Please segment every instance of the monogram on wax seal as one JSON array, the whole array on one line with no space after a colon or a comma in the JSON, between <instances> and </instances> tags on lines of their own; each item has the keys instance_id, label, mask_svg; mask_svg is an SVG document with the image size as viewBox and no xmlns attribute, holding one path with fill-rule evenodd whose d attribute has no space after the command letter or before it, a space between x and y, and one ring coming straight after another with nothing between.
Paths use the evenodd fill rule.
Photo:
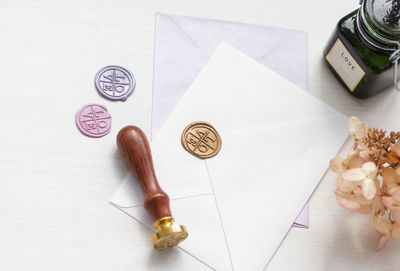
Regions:
<instances>
[{"instance_id":1,"label":"monogram on wax seal","mask_svg":"<svg viewBox=\"0 0 400 271\"><path fill-rule=\"evenodd\" d=\"M111 129L111 116L107 110L105 106L97 104L87 104L81 108L76 114L75 119L77 127L81 133L87 136L92 137L101 137L109 133Z\"/></svg>"},{"instance_id":2,"label":"monogram on wax seal","mask_svg":"<svg viewBox=\"0 0 400 271\"><path fill-rule=\"evenodd\" d=\"M203 159L212 157L218 154L221 148L222 144L221 138L215 128L210 124L206 122L193 122L186 127L182 134L181 140L184 148L191 154Z\"/></svg>"},{"instance_id":3,"label":"monogram on wax seal","mask_svg":"<svg viewBox=\"0 0 400 271\"><path fill-rule=\"evenodd\" d=\"M135 79L132 73L127 69L120 66L106 66L97 72L95 79L95 85L99 93L103 96L111 100L117 100L126 101L129 95L131 95L135 87L136 83Z\"/></svg>"}]
</instances>

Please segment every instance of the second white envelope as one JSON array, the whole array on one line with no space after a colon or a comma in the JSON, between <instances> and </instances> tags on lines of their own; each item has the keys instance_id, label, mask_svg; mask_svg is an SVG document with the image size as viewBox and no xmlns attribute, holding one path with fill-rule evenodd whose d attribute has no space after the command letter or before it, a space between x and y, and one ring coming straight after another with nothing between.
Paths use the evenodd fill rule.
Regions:
<instances>
[{"instance_id":1,"label":"second white envelope","mask_svg":"<svg viewBox=\"0 0 400 271\"><path fill-rule=\"evenodd\" d=\"M151 144L156 172L161 185L171 198L171 207L175 220L188 228L190 237L179 246L184 250L214 270L263 270L266 266L304 205L326 171L329 159L337 153L347 136L345 129L346 117L278 75L230 46L222 44L199 75ZM185 151L180 142L181 134L185 127L193 121L208 121L219 131L222 139L222 148L218 156L202 161ZM111 200L112 204L150 227L153 223L142 207L142 196L136 181L130 174Z\"/></svg>"}]
</instances>

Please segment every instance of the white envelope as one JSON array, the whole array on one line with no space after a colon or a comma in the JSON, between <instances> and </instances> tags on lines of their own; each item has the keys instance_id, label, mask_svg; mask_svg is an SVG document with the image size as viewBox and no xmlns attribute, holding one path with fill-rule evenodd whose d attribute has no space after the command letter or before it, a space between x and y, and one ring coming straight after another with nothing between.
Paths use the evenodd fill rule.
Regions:
<instances>
[{"instance_id":1,"label":"white envelope","mask_svg":"<svg viewBox=\"0 0 400 271\"><path fill-rule=\"evenodd\" d=\"M221 42L226 42L263 65L271 69L303 89L307 91L308 83L308 59L307 32L303 31L256 25L225 21L190 17L167 14L156 14L154 62L153 107L152 114L152 137L154 137L171 113L200 71L204 66ZM295 221L294 226L301 227L308 227L309 209L307 204Z\"/></svg>"},{"instance_id":2,"label":"white envelope","mask_svg":"<svg viewBox=\"0 0 400 271\"><path fill-rule=\"evenodd\" d=\"M157 13L156 18L155 37L153 103L152 116L152 135L155 135L170 115L198 74L221 43L225 42L292 82L304 90L308 90L308 34L304 31L265 26L226 21L219 20L205 19L174 15Z\"/></svg>"},{"instance_id":3,"label":"white envelope","mask_svg":"<svg viewBox=\"0 0 400 271\"><path fill-rule=\"evenodd\" d=\"M171 198L171 209L176 222L187 226L190 235L179 247L211 268L217 270L263 270L266 266L304 205L326 171L329 159L335 155L347 137L345 126L347 118L267 68L226 44L222 44L199 75L165 124L151 143L155 168L160 184ZM204 161L191 155L182 148L180 140L183 129L192 121L208 121L219 131L222 141L222 149L218 155ZM137 183L130 174L109 202L151 228L153 223L142 206L142 196Z\"/></svg>"}]
</instances>

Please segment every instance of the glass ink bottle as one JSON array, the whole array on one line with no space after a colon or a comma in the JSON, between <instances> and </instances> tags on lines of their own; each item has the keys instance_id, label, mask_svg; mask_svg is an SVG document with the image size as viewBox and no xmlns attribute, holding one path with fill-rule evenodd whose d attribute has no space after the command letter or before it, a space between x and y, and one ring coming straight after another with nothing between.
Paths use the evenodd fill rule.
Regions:
<instances>
[{"instance_id":1,"label":"glass ink bottle","mask_svg":"<svg viewBox=\"0 0 400 271\"><path fill-rule=\"evenodd\" d=\"M354 96L360 98L366 98L374 95L393 85L399 90L398 81L398 63L400 56L400 0L361 0L359 9L354 11L341 19L338 23L334 32L324 50L324 57L329 67L345 88Z\"/></svg>"}]
</instances>

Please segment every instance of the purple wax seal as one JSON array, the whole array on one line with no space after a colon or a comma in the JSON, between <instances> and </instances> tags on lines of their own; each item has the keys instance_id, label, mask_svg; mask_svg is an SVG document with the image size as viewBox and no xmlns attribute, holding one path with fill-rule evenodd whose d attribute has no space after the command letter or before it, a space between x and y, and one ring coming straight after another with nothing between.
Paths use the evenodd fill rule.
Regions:
<instances>
[{"instance_id":1,"label":"purple wax seal","mask_svg":"<svg viewBox=\"0 0 400 271\"><path fill-rule=\"evenodd\" d=\"M105 107L101 105L95 104L87 104L80 109L76 114L75 120L78 128L81 132L83 134L90 137L101 137L109 133L111 126L111 116Z\"/></svg>"},{"instance_id":2,"label":"purple wax seal","mask_svg":"<svg viewBox=\"0 0 400 271\"><path fill-rule=\"evenodd\" d=\"M117 100L126 101L127 97L132 93L135 87L136 83L135 79L131 72L123 67L117 66L106 66L97 72L95 79L95 84L98 91L101 95L109 99L113 100Z\"/></svg>"}]
</instances>

